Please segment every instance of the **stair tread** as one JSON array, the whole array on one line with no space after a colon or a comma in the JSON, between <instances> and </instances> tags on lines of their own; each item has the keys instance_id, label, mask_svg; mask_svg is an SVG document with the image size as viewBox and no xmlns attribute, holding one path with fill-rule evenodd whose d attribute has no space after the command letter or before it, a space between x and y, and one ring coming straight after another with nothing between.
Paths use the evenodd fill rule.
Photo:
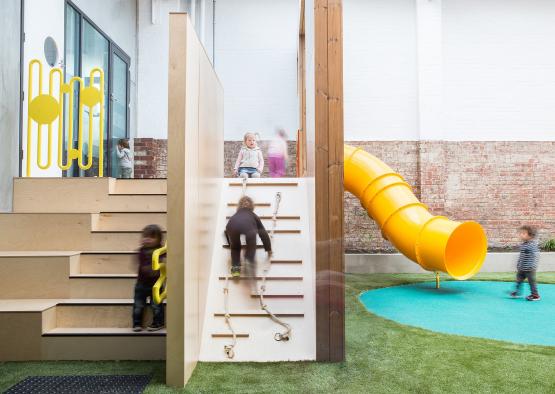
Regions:
<instances>
[{"instance_id":1,"label":"stair tread","mask_svg":"<svg viewBox=\"0 0 555 394\"><path fill-rule=\"evenodd\" d=\"M60 257L71 256L80 254L80 251L0 251L0 257Z\"/></svg>"},{"instance_id":2,"label":"stair tread","mask_svg":"<svg viewBox=\"0 0 555 394\"><path fill-rule=\"evenodd\" d=\"M132 230L122 230L104 229L94 229L96 230L92 230L91 233L126 233L141 234L143 230L142 229ZM162 233L166 233L167 231L168 230L162 229Z\"/></svg>"},{"instance_id":3,"label":"stair tread","mask_svg":"<svg viewBox=\"0 0 555 394\"><path fill-rule=\"evenodd\" d=\"M134 332L131 327L126 328L104 327L98 327L84 328L80 327L74 328L57 327L43 333L43 336L166 336L166 330L164 329L152 332L144 330L139 332Z\"/></svg>"},{"instance_id":4,"label":"stair tread","mask_svg":"<svg viewBox=\"0 0 555 394\"><path fill-rule=\"evenodd\" d=\"M40 312L50 308L57 304L57 300L53 299L2 299L0 302L0 312Z\"/></svg>"},{"instance_id":5,"label":"stair tread","mask_svg":"<svg viewBox=\"0 0 555 394\"><path fill-rule=\"evenodd\" d=\"M247 183L247 187L252 186L298 186L298 182L296 181L269 181L269 182L265 180L259 181L255 181L249 180ZM233 181L228 183L228 185L234 187L239 186L243 186L243 182L235 182Z\"/></svg>"},{"instance_id":6,"label":"stair tread","mask_svg":"<svg viewBox=\"0 0 555 394\"><path fill-rule=\"evenodd\" d=\"M117 305L133 305L133 299L129 298L115 299L106 299L102 298L98 299L91 298L87 299L79 299L76 298L72 299L3 299L0 303L0 312L40 312L56 306L99 306L104 305L108 306Z\"/></svg>"},{"instance_id":7,"label":"stair tread","mask_svg":"<svg viewBox=\"0 0 555 394\"><path fill-rule=\"evenodd\" d=\"M105 251L99 250L96 250L92 251L82 251L81 254L86 255L105 254L136 254L139 253L135 250L120 251L104 250Z\"/></svg>"},{"instance_id":8,"label":"stair tread","mask_svg":"<svg viewBox=\"0 0 555 394\"><path fill-rule=\"evenodd\" d=\"M69 276L71 277L69 278L80 278L82 279L89 278L136 278L138 274L73 274Z\"/></svg>"},{"instance_id":9,"label":"stair tread","mask_svg":"<svg viewBox=\"0 0 555 394\"><path fill-rule=\"evenodd\" d=\"M269 317L271 316L264 311L238 311L234 312L229 312L230 316L245 317L251 316L256 317ZM272 311L273 314L278 317L304 317L304 312L280 312ZM221 317L225 316L225 312L215 312L214 315L216 317Z\"/></svg>"},{"instance_id":10,"label":"stair tread","mask_svg":"<svg viewBox=\"0 0 555 394\"><path fill-rule=\"evenodd\" d=\"M155 215L163 214L167 214L167 211L153 211L143 212L123 211L104 211L104 210L99 212L100 215L106 214L110 215L115 214L132 215L137 213L142 214L157 214Z\"/></svg>"},{"instance_id":11,"label":"stair tread","mask_svg":"<svg viewBox=\"0 0 555 394\"><path fill-rule=\"evenodd\" d=\"M304 295L302 294L264 294L264 298L304 298ZM251 298L259 298L259 295L257 294L251 294Z\"/></svg>"},{"instance_id":12,"label":"stair tread","mask_svg":"<svg viewBox=\"0 0 555 394\"><path fill-rule=\"evenodd\" d=\"M262 202L264 203L256 203L254 204L255 208L258 207L271 207L271 203L267 202ZM234 202L228 202L227 205L229 207L234 207L238 206L238 203Z\"/></svg>"},{"instance_id":13,"label":"stair tread","mask_svg":"<svg viewBox=\"0 0 555 394\"><path fill-rule=\"evenodd\" d=\"M300 216L294 216L296 215L289 216L285 215L280 215L276 216L277 221L278 220L300 220ZM259 218L262 220L271 220L274 218L270 215L259 215ZM228 215L227 214L226 219L230 219L231 217L232 216Z\"/></svg>"},{"instance_id":14,"label":"stair tread","mask_svg":"<svg viewBox=\"0 0 555 394\"><path fill-rule=\"evenodd\" d=\"M212 333L211 336L213 338L231 338L234 336L230 333ZM238 338L248 338L250 335L247 333L237 333L234 335Z\"/></svg>"},{"instance_id":15,"label":"stair tread","mask_svg":"<svg viewBox=\"0 0 555 394\"><path fill-rule=\"evenodd\" d=\"M265 278L267 279L265 280L303 280L303 276L269 276ZM249 279L262 280L261 276L252 277L248 276L242 276L238 278L234 278L230 276L227 276L230 280L245 280ZM219 276L219 280L225 280L226 276Z\"/></svg>"}]
</instances>

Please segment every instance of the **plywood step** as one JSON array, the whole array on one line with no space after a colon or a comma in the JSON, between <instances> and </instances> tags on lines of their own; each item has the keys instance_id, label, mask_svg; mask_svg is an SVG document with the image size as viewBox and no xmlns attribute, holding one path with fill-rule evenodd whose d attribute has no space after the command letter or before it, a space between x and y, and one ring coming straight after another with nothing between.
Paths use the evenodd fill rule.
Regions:
<instances>
[{"instance_id":1,"label":"plywood step","mask_svg":"<svg viewBox=\"0 0 555 394\"><path fill-rule=\"evenodd\" d=\"M137 252L133 251L123 251L119 252L107 251L105 252L99 251L97 252L83 252L79 259L79 273L84 274L137 274Z\"/></svg>"},{"instance_id":2,"label":"plywood step","mask_svg":"<svg viewBox=\"0 0 555 394\"><path fill-rule=\"evenodd\" d=\"M41 345L40 360L161 360L165 360L166 338L163 332L150 333L146 332L134 333L127 329L119 331L112 330L104 332L101 328L96 332L89 329L79 332L74 329L70 331L59 329L41 337Z\"/></svg>"},{"instance_id":3,"label":"plywood step","mask_svg":"<svg viewBox=\"0 0 555 394\"><path fill-rule=\"evenodd\" d=\"M167 214L164 212L112 212L103 212L99 214L95 214L94 226L93 230L100 231L141 231L146 226L152 224L158 224L164 231L167 226Z\"/></svg>"},{"instance_id":4,"label":"plywood step","mask_svg":"<svg viewBox=\"0 0 555 394\"><path fill-rule=\"evenodd\" d=\"M1 252L0 257L0 278L2 278L2 291L0 291L0 299L30 299L63 298L69 297L69 287L68 278L72 267L78 267L79 256L78 252L49 251L31 252L22 251L20 252Z\"/></svg>"},{"instance_id":5,"label":"plywood step","mask_svg":"<svg viewBox=\"0 0 555 394\"><path fill-rule=\"evenodd\" d=\"M80 273L82 274L78 274L70 275L70 279L89 279L93 278L110 279L134 278L136 278L138 274L134 273L128 273L124 274L116 273L118 274L104 273L90 274L86 274Z\"/></svg>"},{"instance_id":6,"label":"plywood step","mask_svg":"<svg viewBox=\"0 0 555 394\"><path fill-rule=\"evenodd\" d=\"M233 334L229 333L214 333L210 335L213 338L233 338ZM235 334L236 338L249 338L249 334L243 333L239 333Z\"/></svg>"},{"instance_id":7,"label":"plywood step","mask_svg":"<svg viewBox=\"0 0 555 394\"><path fill-rule=\"evenodd\" d=\"M140 233L132 232L91 232L93 219L90 213L12 213L10 214L0 214L0 228L11 229L0 237L0 250L25 251L31 250L54 251L63 251L76 250L80 251L103 250L129 250L137 247L140 239Z\"/></svg>"},{"instance_id":8,"label":"plywood step","mask_svg":"<svg viewBox=\"0 0 555 394\"><path fill-rule=\"evenodd\" d=\"M113 179L110 189L110 194L115 195L120 194L140 194L144 195L161 194L167 194L167 179Z\"/></svg>"},{"instance_id":9,"label":"plywood step","mask_svg":"<svg viewBox=\"0 0 555 394\"><path fill-rule=\"evenodd\" d=\"M298 182L287 182L275 181L271 181L257 182L251 180L247 182L247 189L250 187L294 187L298 186ZM243 183L241 182L230 182L229 185L231 187L243 187Z\"/></svg>"},{"instance_id":10,"label":"plywood step","mask_svg":"<svg viewBox=\"0 0 555 394\"><path fill-rule=\"evenodd\" d=\"M260 207L271 207L272 205L271 203L267 202L264 202L260 203L255 203L255 208ZM229 202L227 204L228 207L237 207L239 203Z\"/></svg>"},{"instance_id":11,"label":"plywood step","mask_svg":"<svg viewBox=\"0 0 555 394\"><path fill-rule=\"evenodd\" d=\"M167 211L167 199L165 194L110 194L110 184L116 180L109 178L15 178L14 183L14 212L48 212L53 213L76 212L88 213L109 212L152 212ZM139 180L135 180L139 184L142 189L143 187Z\"/></svg>"},{"instance_id":12,"label":"plywood step","mask_svg":"<svg viewBox=\"0 0 555 394\"><path fill-rule=\"evenodd\" d=\"M303 277L302 276L298 277L284 276L268 276L265 280L272 281L302 281ZM234 278L230 276L227 277L230 280L262 280L262 276L250 277L246 276L242 276L238 278ZM220 275L219 280L225 280L226 276L221 276Z\"/></svg>"},{"instance_id":13,"label":"plywood step","mask_svg":"<svg viewBox=\"0 0 555 394\"><path fill-rule=\"evenodd\" d=\"M43 336L62 336L66 337L71 336L89 337L102 336L134 336L132 337L140 336L166 336L166 330L164 329L152 332L145 330L139 332L135 332L130 328L100 327L80 327L82 328L74 327L70 328L62 327L58 327L43 333Z\"/></svg>"},{"instance_id":14,"label":"plywood step","mask_svg":"<svg viewBox=\"0 0 555 394\"><path fill-rule=\"evenodd\" d=\"M278 220L300 220L301 217L300 216L290 215L291 216L283 215L277 215L276 218ZM271 215L263 215L258 217L262 220L272 220L273 216ZM225 218L229 220L232 217L229 215Z\"/></svg>"},{"instance_id":15,"label":"plywood step","mask_svg":"<svg viewBox=\"0 0 555 394\"><path fill-rule=\"evenodd\" d=\"M264 294L264 298L289 298L300 299L304 298L304 295L302 294ZM251 298L256 298L257 300L260 296L257 294L251 294Z\"/></svg>"},{"instance_id":16,"label":"plywood step","mask_svg":"<svg viewBox=\"0 0 555 394\"><path fill-rule=\"evenodd\" d=\"M69 282L70 296L69 298L92 299L110 298L111 299L128 299L133 296L136 278L130 276L121 276L117 275L111 276L81 276L77 275L70 278Z\"/></svg>"},{"instance_id":17,"label":"plywood step","mask_svg":"<svg viewBox=\"0 0 555 394\"><path fill-rule=\"evenodd\" d=\"M234 312L230 313L230 317L270 317L270 315L263 311L245 311L243 312ZM283 312L277 313L272 311L276 317L304 317L304 313L294 313L288 312L290 313ZM226 313L220 312L214 314L215 317L224 317Z\"/></svg>"}]
</instances>

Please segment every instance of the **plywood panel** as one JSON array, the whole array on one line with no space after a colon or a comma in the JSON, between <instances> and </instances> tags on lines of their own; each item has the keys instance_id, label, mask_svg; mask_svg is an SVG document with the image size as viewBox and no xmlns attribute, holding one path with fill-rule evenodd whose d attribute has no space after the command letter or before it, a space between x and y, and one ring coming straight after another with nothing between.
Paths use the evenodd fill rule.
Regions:
<instances>
[{"instance_id":1,"label":"plywood panel","mask_svg":"<svg viewBox=\"0 0 555 394\"><path fill-rule=\"evenodd\" d=\"M223 89L186 14L171 14L170 21L169 119L168 184L168 277L167 332L167 384L182 387L190 376L197 362L200 348L200 339L208 280L210 253L213 249L216 207L219 200L219 178L223 177Z\"/></svg>"}]
</instances>

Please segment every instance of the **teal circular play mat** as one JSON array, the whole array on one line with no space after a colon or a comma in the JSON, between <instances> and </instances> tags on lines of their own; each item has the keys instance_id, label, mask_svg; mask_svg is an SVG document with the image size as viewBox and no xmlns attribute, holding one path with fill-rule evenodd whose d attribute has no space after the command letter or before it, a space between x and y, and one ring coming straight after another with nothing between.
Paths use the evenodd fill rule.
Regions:
<instances>
[{"instance_id":1,"label":"teal circular play mat","mask_svg":"<svg viewBox=\"0 0 555 394\"><path fill-rule=\"evenodd\" d=\"M543 300L534 302L527 301L524 297L515 299L509 297L509 292L514 289L514 283L486 281L447 281L441 283L441 289L435 289L435 282L428 282L383 288L367 291L360 295L360 299L367 310L377 315L403 324L422 328L437 332L507 341L526 344L555 346L555 285L543 284L538 285L538 290ZM524 282L521 289L523 297L529 294L529 286Z\"/></svg>"}]
</instances>

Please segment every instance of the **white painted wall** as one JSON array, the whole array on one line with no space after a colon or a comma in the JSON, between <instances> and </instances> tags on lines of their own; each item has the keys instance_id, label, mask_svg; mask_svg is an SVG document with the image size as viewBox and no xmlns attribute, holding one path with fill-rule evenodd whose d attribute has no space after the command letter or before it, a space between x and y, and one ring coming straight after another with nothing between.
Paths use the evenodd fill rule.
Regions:
<instances>
[{"instance_id":1,"label":"white painted wall","mask_svg":"<svg viewBox=\"0 0 555 394\"><path fill-rule=\"evenodd\" d=\"M215 67L224 87L225 99L225 140L240 140L246 131L260 132L262 138L272 137L275 126L282 126L293 136L298 128L297 79L296 75L298 34L298 0L220 0L216 1Z\"/></svg>"},{"instance_id":2,"label":"white painted wall","mask_svg":"<svg viewBox=\"0 0 555 394\"><path fill-rule=\"evenodd\" d=\"M205 18L197 30L206 50L208 57L212 59L212 0L193 1L189 0L138 0L138 69L139 77L138 82L137 137L166 139L168 134L168 124L167 120L168 108L168 73L169 51L169 12L189 12L193 22L197 13Z\"/></svg>"},{"instance_id":3,"label":"white painted wall","mask_svg":"<svg viewBox=\"0 0 555 394\"><path fill-rule=\"evenodd\" d=\"M346 140L414 140L418 138L418 82L416 48L416 15L415 0L344 0L343 6L344 52L344 127Z\"/></svg>"},{"instance_id":4,"label":"white painted wall","mask_svg":"<svg viewBox=\"0 0 555 394\"><path fill-rule=\"evenodd\" d=\"M48 86L48 74L51 68L46 63L44 56L44 40L49 36L53 38L57 44L60 60L63 60L64 48L64 0L26 0L24 12L24 29L25 33L24 52L24 90L25 94L23 106L23 140L22 147L24 151L23 164L23 175L26 175L27 149L27 108L29 96L28 91L28 65L31 59L37 58L43 62L43 93L47 92ZM61 176L61 170L56 166L58 139L57 131L58 125L57 120L53 125L53 132L52 145L53 149L52 166L46 170L39 169L36 165L37 144L36 133L36 125L35 123L31 151L31 176L57 177ZM43 126L43 141L42 146L43 164L46 160L47 150L46 127ZM32 78L36 82L33 95L38 95L38 73Z\"/></svg>"},{"instance_id":5,"label":"white painted wall","mask_svg":"<svg viewBox=\"0 0 555 394\"><path fill-rule=\"evenodd\" d=\"M150 0L139 0L138 17L138 36L139 56L138 65L139 71L138 120L137 137L168 138L167 124L169 41L169 12L179 12L179 1L156 1L153 8Z\"/></svg>"},{"instance_id":6,"label":"white painted wall","mask_svg":"<svg viewBox=\"0 0 555 394\"><path fill-rule=\"evenodd\" d=\"M0 197L0 212L11 211L12 205L13 177L18 176L19 166L19 134L20 96L20 56L21 4L19 0L8 0L2 2L2 12L0 12L0 37L11 37L0 41L0 141Z\"/></svg>"},{"instance_id":7,"label":"white painted wall","mask_svg":"<svg viewBox=\"0 0 555 394\"><path fill-rule=\"evenodd\" d=\"M551 0L464 0L443 0L444 111L445 138L451 140L555 140L555 50L555 2Z\"/></svg>"}]
</instances>

